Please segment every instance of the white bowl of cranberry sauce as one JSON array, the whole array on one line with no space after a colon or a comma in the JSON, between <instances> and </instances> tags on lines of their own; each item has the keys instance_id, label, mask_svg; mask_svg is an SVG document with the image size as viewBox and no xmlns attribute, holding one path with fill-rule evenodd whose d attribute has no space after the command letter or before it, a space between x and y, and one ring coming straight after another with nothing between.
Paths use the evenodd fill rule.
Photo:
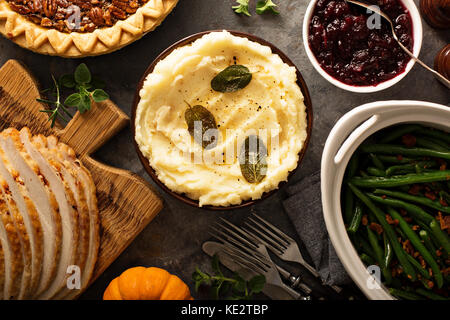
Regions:
<instances>
[{"instance_id":1,"label":"white bowl of cranberry sauce","mask_svg":"<svg viewBox=\"0 0 450 320\"><path fill-rule=\"evenodd\" d=\"M306 12L303 25L303 40L307 55L315 68L323 77L336 86L349 91L363 93L369 93L383 90L399 82L412 68L415 62L401 48L393 37L389 23L382 18L343 0L311 0ZM377 6L390 17L393 22L398 38L416 57L419 55L422 43L422 26L420 14L413 0L359 0L368 4Z\"/></svg>"}]
</instances>

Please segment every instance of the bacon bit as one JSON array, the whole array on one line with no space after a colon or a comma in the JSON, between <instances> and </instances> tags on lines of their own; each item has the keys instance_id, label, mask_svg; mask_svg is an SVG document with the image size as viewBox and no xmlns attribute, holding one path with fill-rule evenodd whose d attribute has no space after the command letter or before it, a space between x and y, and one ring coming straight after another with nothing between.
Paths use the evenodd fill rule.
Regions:
<instances>
[{"instance_id":1,"label":"bacon bit","mask_svg":"<svg viewBox=\"0 0 450 320\"><path fill-rule=\"evenodd\" d=\"M382 199L386 199L388 197L386 195L382 195L381 197Z\"/></svg>"},{"instance_id":2,"label":"bacon bit","mask_svg":"<svg viewBox=\"0 0 450 320\"><path fill-rule=\"evenodd\" d=\"M443 213L439 211L438 214L439 215L435 218L440 222L440 226L441 230L444 230L449 229L450 231L450 216L445 216L445 217L441 214Z\"/></svg>"},{"instance_id":3,"label":"bacon bit","mask_svg":"<svg viewBox=\"0 0 450 320\"><path fill-rule=\"evenodd\" d=\"M397 269L397 273L400 274L404 273L403 272L403 269L399 267L397 268L395 269Z\"/></svg>"},{"instance_id":4,"label":"bacon bit","mask_svg":"<svg viewBox=\"0 0 450 320\"><path fill-rule=\"evenodd\" d=\"M413 135L409 134L406 134L402 136L402 142L405 146L410 147L414 147L416 144L416 139Z\"/></svg>"},{"instance_id":5,"label":"bacon bit","mask_svg":"<svg viewBox=\"0 0 450 320\"><path fill-rule=\"evenodd\" d=\"M422 188L422 186L415 184L413 184L410 188L408 192L410 194L414 195L418 195L420 191Z\"/></svg>"},{"instance_id":6,"label":"bacon bit","mask_svg":"<svg viewBox=\"0 0 450 320\"><path fill-rule=\"evenodd\" d=\"M426 192L425 195L426 197L434 201L435 199L436 201L436 195L434 193L430 192Z\"/></svg>"},{"instance_id":7,"label":"bacon bit","mask_svg":"<svg viewBox=\"0 0 450 320\"><path fill-rule=\"evenodd\" d=\"M438 249L436 251L436 256L440 257L441 255L442 257L442 251Z\"/></svg>"},{"instance_id":8,"label":"bacon bit","mask_svg":"<svg viewBox=\"0 0 450 320\"><path fill-rule=\"evenodd\" d=\"M423 257L419 255L418 257L417 257L422 267L425 269L426 265L426 264L423 258L421 258Z\"/></svg>"},{"instance_id":9,"label":"bacon bit","mask_svg":"<svg viewBox=\"0 0 450 320\"><path fill-rule=\"evenodd\" d=\"M401 155L397 155L397 160L401 161L402 159L403 161L403 156Z\"/></svg>"},{"instance_id":10,"label":"bacon bit","mask_svg":"<svg viewBox=\"0 0 450 320\"><path fill-rule=\"evenodd\" d=\"M383 233L383 229L381 225L376 223L372 222L369 227L372 230L378 233L379 235Z\"/></svg>"},{"instance_id":11,"label":"bacon bit","mask_svg":"<svg viewBox=\"0 0 450 320\"><path fill-rule=\"evenodd\" d=\"M392 218L389 214L384 215L386 216L386 221L391 225L395 225L396 227L399 223L399 222L396 218L395 220L393 219Z\"/></svg>"},{"instance_id":12,"label":"bacon bit","mask_svg":"<svg viewBox=\"0 0 450 320\"><path fill-rule=\"evenodd\" d=\"M404 220L409 223L412 222L412 218L410 217L405 217Z\"/></svg>"},{"instance_id":13,"label":"bacon bit","mask_svg":"<svg viewBox=\"0 0 450 320\"><path fill-rule=\"evenodd\" d=\"M361 221L361 222L363 226L367 226L368 222L368 220L367 215L363 215Z\"/></svg>"},{"instance_id":14,"label":"bacon bit","mask_svg":"<svg viewBox=\"0 0 450 320\"><path fill-rule=\"evenodd\" d=\"M447 163L442 164L440 167L440 171L445 171L447 167L446 164Z\"/></svg>"},{"instance_id":15,"label":"bacon bit","mask_svg":"<svg viewBox=\"0 0 450 320\"><path fill-rule=\"evenodd\" d=\"M413 253L414 255L414 249L409 239L408 239L404 241L402 245L403 245L403 249L407 252L412 255Z\"/></svg>"},{"instance_id":16,"label":"bacon bit","mask_svg":"<svg viewBox=\"0 0 450 320\"><path fill-rule=\"evenodd\" d=\"M433 272L431 268L429 268L428 271L430 276L433 276Z\"/></svg>"},{"instance_id":17,"label":"bacon bit","mask_svg":"<svg viewBox=\"0 0 450 320\"><path fill-rule=\"evenodd\" d=\"M421 254L417 251L418 252L414 252L413 257L416 258Z\"/></svg>"},{"instance_id":18,"label":"bacon bit","mask_svg":"<svg viewBox=\"0 0 450 320\"><path fill-rule=\"evenodd\" d=\"M430 289L432 289L434 286L434 282L432 281L428 281L427 284Z\"/></svg>"},{"instance_id":19,"label":"bacon bit","mask_svg":"<svg viewBox=\"0 0 450 320\"><path fill-rule=\"evenodd\" d=\"M407 214L407 211L406 210L401 208L400 210L399 210L401 215L404 216L408 215Z\"/></svg>"},{"instance_id":20,"label":"bacon bit","mask_svg":"<svg viewBox=\"0 0 450 320\"><path fill-rule=\"evenodd\" d=\"M447 207L448 205L446 201L442 198L440 198L439 202L442 206Z\"/></svg>"},{"instance_id":21,"label":"bacon bit","mask_svg":"<svg viewBox=\"0 0 450 320\"><path fill-rule=\"evenodd\" d=\"M417 231L419 228L419 226L417 225L413 225L412 228L413 231Z\"/></svg>"},{"instance_id":22,"label":"bacon bit","mask_svg":"<svg viewBox=\"0 0 450 320\"><path fill-rule=\"evenodd\" d=\"M442 217L442 214L440 213L441 218L440 221L440 225L442 230L444 230L449 229L450 231L450 216L448 216Z\"/></svg>"},{"instance_id":23,"label":"bacon bit","mask_svg":"<svg viewBox=\"0 0 450 320\"><path fill-rule=\"evenodd\" d=\"M448 267L442 270L440 271L445 275L450 275L450 267Z\"/></svg>"}]
</instances>

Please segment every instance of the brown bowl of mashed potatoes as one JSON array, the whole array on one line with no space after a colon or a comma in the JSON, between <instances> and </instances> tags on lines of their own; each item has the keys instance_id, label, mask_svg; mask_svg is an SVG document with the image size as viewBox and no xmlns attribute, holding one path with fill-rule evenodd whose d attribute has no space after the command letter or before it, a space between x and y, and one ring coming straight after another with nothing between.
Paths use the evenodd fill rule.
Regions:
<instances>
[{"instance_id":1,"label":"brown bowl of mashed potatoes","mask_svg":"<svg viewBox=\"0 0 450 320\"><path fill-rule=\"evenodd\" d=\"M299 71L288 57L270 43L255 36L239 32L221 30L198 33L176 43L159 55L146 71L138 86L132 111L132 129L137 152L143 165L156 184L174 197L190 205L215 210L235 209L251 205L271 195L284 184L298 167L305 154L312 131L312 105L307 87Z\"/></svg>"}]
</instances>

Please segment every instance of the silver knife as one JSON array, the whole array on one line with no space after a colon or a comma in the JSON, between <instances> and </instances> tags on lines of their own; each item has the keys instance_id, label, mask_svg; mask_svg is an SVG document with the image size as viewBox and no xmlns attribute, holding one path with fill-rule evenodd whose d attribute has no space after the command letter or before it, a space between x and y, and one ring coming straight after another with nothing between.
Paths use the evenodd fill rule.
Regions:
<instances>
[{"instance_id":1,"label":"silver knife","mask_svg":"<svg viewBox=\"0 0 450 320\"><path fill-rule=\"evenodd\" d=\"M216 254L219 258L220 262L226 267L232 271L237 272L246 280L250 280L253 276L257 275L256 273L247 269L243 268L237 264L227 255L223 253L223 244L216 242L208 241L203 244L202 248L205 253L212 257ZM293 289L288 287L282 287L273 285L266 283L262 291L266 295L270 298L274 300L290 300L294 299L293 296L297 296L299 300L304 300L300 294Z\"/></svg>"}]
</instances>

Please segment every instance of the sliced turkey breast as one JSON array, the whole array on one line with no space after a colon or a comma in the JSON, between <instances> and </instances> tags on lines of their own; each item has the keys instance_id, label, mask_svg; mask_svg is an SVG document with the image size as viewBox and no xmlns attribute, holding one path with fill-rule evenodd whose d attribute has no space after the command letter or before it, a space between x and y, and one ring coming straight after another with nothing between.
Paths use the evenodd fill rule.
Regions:
<instances>
[{"instance_id":1,"label":"sliced turkey breast","mask_svg":"<svg viewBox=\"0 0 450 320\"><path fill-rule=\"evenodd\" d=\"M57 138L51 136L47 138L47 146L49 149L58 150L58 154L61 159L68 163L73 167L78 179L82 186L88 206L89 218L89 247L84 270L82 270L81 285L81 290L72 292L64 298L69 299L73 299L85 288L86 288L93 274L98 255L98 252L100 244L100 228L99 213L97 205L96 188L90 173L81 163L76 157L75 151L65 144L58 142Z\"/></svg>"},{"instance_id":2,"label":"sliced turkey breast","mask_svg":"<svg viewBox=\"0 0 450 320\"><path fill-rule=\"evenodd\" d=\"M78 213L73 193L65 181L61 171L61 166L54 166L50 165L46 158L32 145L30 131L24 130L21 135L17 130L6 129L7 133L10 137L9 142L15 144L15 148L20 152L28 155L37 163L42 174L49 183L51 191L54 194L59 207L59 213L61 217L62 225L62 233L61 256L56 275L49 288L42 293L39 298L45 300L53 298L60 291L68 291L66 280L68 275L67 272L69 266L78 266L78 257L77 253L79 237L79 232Z\"/></svg>"},{"instance_id":3,"label":"sliced turkey breast","mask_svg":"<svg viewBox=\"0 0 450 320\"><path fill-rule=\"evenodd\" d=\"M24 267L23 263L22 248L16 229L12 220L11 214L8 210L5 199L1 195L0 200L0 241L4 249L5 263L5 275L4 298L8 300L13 299L18 299L21 290L23 269Z\"/></svg>"},{"instance_id":4,"label":"sliced turkey breast","mask_svg":"<svg viewBox=\"0 0 450 320\"><path fill-rule=\"evenodd\" d=\"M0 146L1 152L5 158L7 163L9 163L21 178L38 214L42 228L43 242L43 259L41 276L39 282L37 293L40 293L47 289L54 280L59 263L61 254L62 238L62 230L61 217L58 212L60 211L58 204L53 193L50 188L48 179L41 174L40 168L37 164L27 153L19 152L16 147L18 132L14 134L14 129L8 129L0 134ZM11 139L15 136L15 142Z\"/></svg>"},{"instance_id":5,"label":"sliced turkey breast","mask_svg":"<svg viewBox=\"0 0 450 320\"><path fill-rule=\"evenodd\" d=\"M5 275L5 261L2 244L2 242L0 239L0 300L4 300L4 293Z\"/></svg>"},{"instance_id":6,"label":"sliced turkey breast","mask_svg":"<svg viewBox=\"0 0 450 320\"><path fill-rule=\"evenodd\" d=\"M31 247L28 234L21 215L13 199L9 190L9 187L5 180L0 175L0 192L3 198L4 203L1 204L2 207L7 206L0 211L7 210L9 214L10 221L13 225L18 237L18 240L21 246L22 260L23 265L21 285L17 299L21 300L30 298L31 294L32 262Z\"/></svg>"},{"instance_id":7,"label":"sliced turkey breast","mask_svg":"<svg viewBox=\"0 0 450 320\"><path fill-rule=\"evenodd\" d=\"M32 136L32 144L45 158L49 163L51 165L62 174L63 179L68 185L74 195L79 217L79 231L80 229L78 248L78 260L76 264L80 269L81 273L84 271L89 249L89 231L90 227L89 218L89 210L85 192L82 183L79 179L74 169L74 167L69 161L65 160L58 149L56 148L49 149L47 145L47 137L42 135ZM25 128L20 131L21 136L25 135L22 141L28 139L31 135L28 129ZM55 296L56 299L60 299L67 295L67 291L65 291ZM56 137L52 137L51 138L56 139Z\"/></svg>"},{"instance_id":8,"label":"sliced turkey breast","mask_svg":"<svg viewBox=\"0 0 450 320\"><path fill-rule=\"evenodd\" d=\"M35 207L28 194L23 180L13 168L0 149L0 178L5 180L0 180L1 191L6 199L10 211L14 212L15 225L21 231L24 250L27 254L26 264L31 268L31 278L28 287L28 294L25 295L25 298L33 298L33 294L37 291L41 275L43 256L43 240L42 229L39 216Z\"/></svg>"}]
</instances>

